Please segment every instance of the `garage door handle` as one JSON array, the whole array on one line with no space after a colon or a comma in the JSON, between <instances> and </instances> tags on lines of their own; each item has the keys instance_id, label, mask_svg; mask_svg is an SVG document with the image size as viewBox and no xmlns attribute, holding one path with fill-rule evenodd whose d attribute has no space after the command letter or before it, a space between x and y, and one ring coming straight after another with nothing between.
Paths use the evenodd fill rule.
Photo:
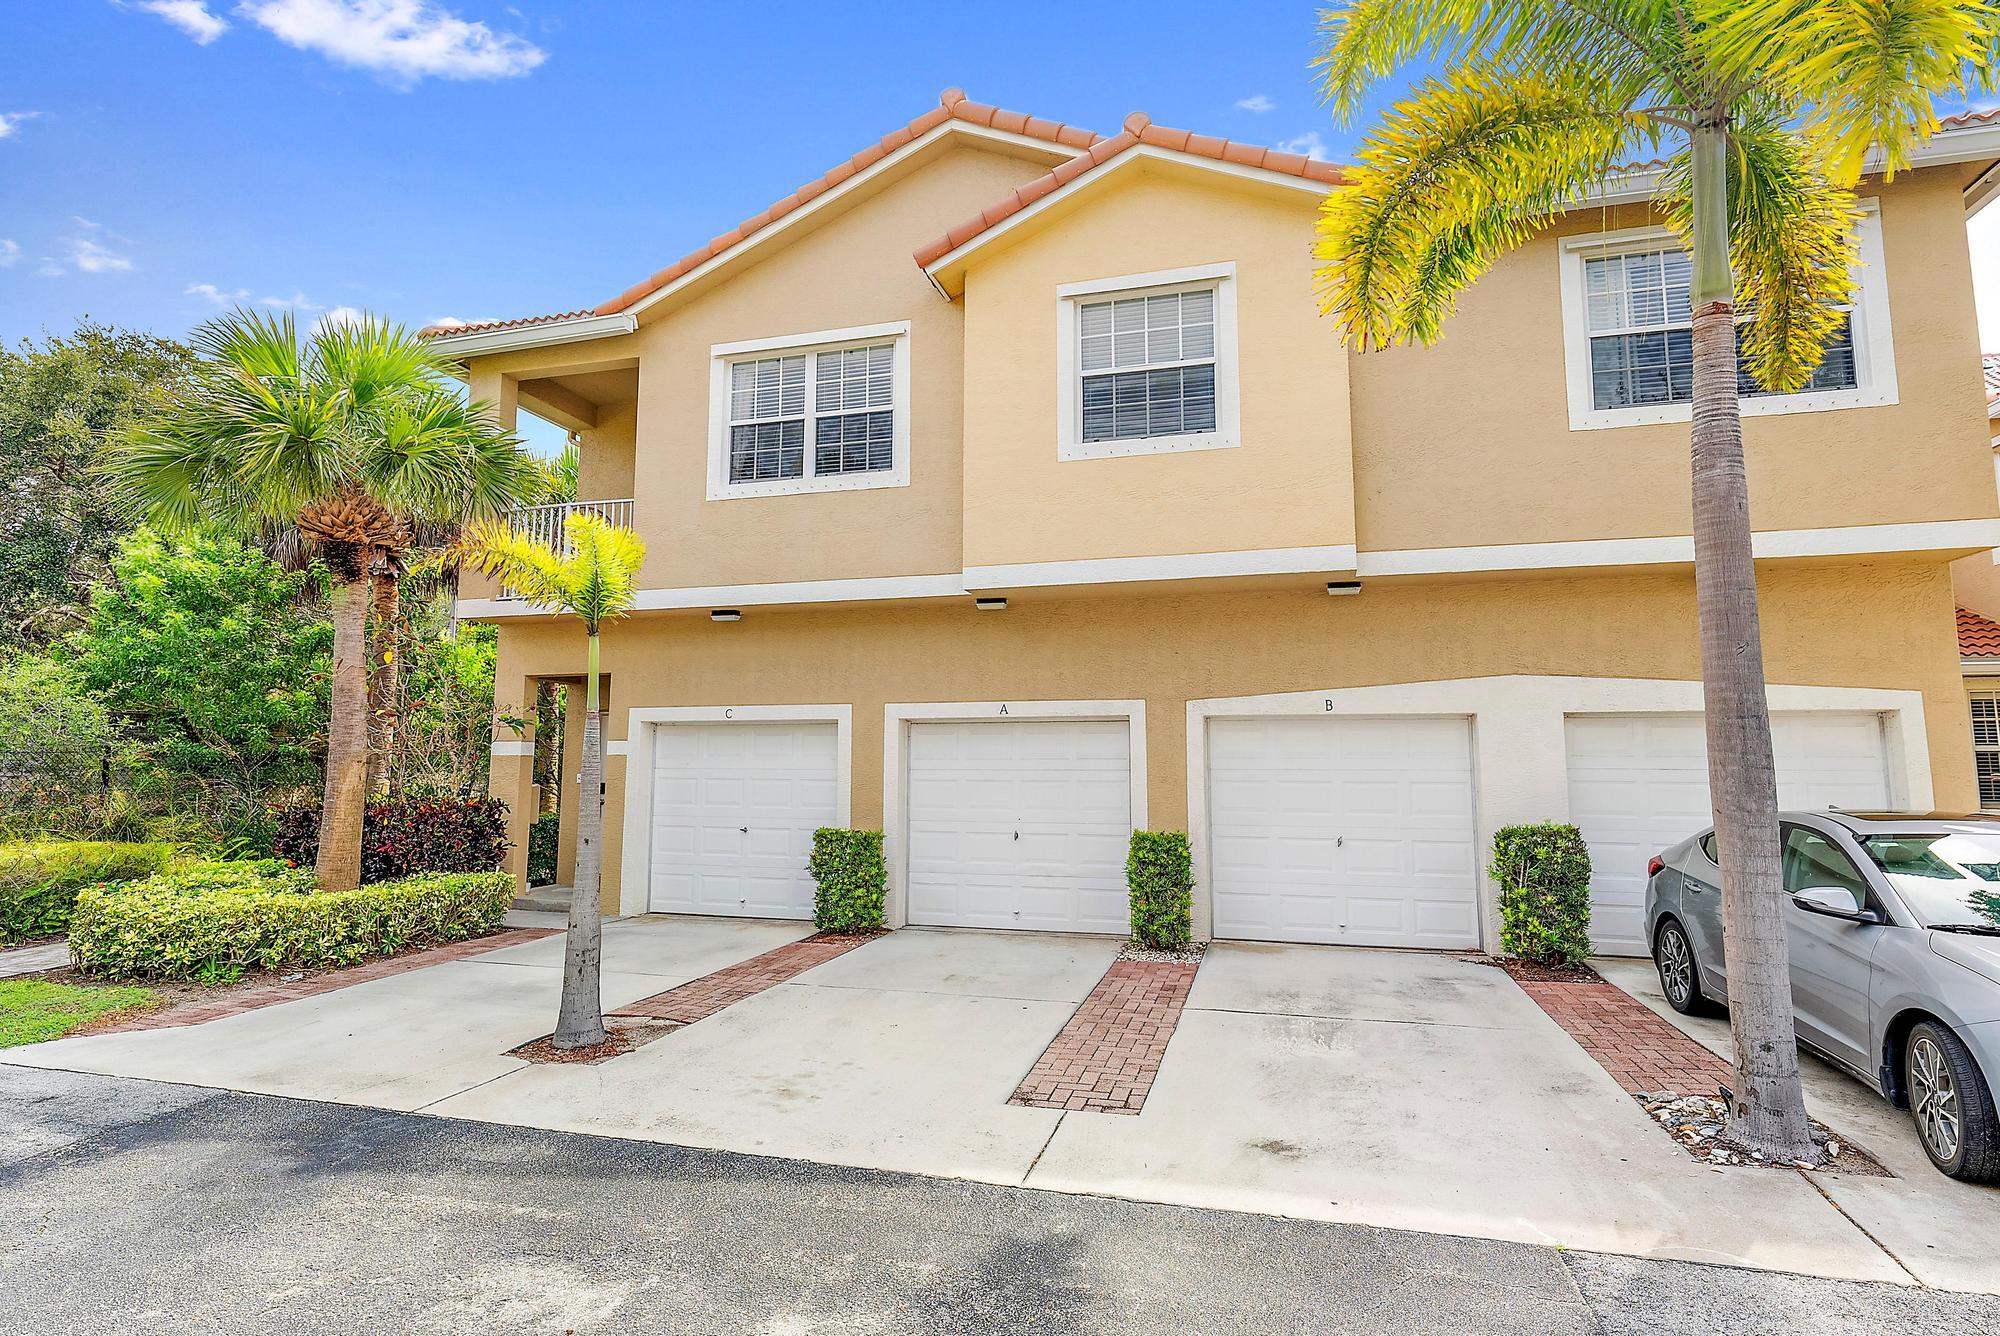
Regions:
<instances>
[{"instance_id":1,"label":"garage door handle","mask_svg":"<svg viewBox=\"0 0 2000 1336\"><path fill-rule=\"evenodd\" d=\"M747 834L748 826L744 826L739 828L740 833L743 833Z\"/></svg>"}]
</instances>

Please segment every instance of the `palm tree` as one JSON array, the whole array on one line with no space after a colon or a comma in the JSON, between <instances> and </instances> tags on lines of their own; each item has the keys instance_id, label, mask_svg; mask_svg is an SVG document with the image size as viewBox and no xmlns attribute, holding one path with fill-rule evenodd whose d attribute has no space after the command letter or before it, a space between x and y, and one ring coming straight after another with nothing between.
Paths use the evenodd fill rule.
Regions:
<instances>
[{"instance_id":1,"label":"palm tree","mask_svg":"<svg viewBox=\"0 0 2000 1336\"><path fill-rule=\"evenodd\" d=\"M514 437L490 424L490 406L461 398L444 363L424 341L383 319L317 328L302 342L292 316L236 311L200 328L192 338L202 362L190 383L160 410L144 418L111 445L105 466L132 507L156 523L169 526L218 525L260 540L292 529L332 574L335 633L326 773L315 871L324 890L358 886L369 755L366 624L372 575L398 566L414 530L500 513L533 487L536 465Z\"/></svg>"},{"instance_id":2,"label":"palm tree","mask_svg":"<svg viewBox=\"0 0 2000 1336\"><path fill-rule=\"evenodd\" d=\"M1738 281L1744 298L1743 351L1758 382L1774 392L1801 389L1815 369L1850 286L1855 183L1870 152L1891 173L1936 125L1932 95L1962 90L2000 45L2000 6L1962 0L1345 0L1324 13L1316 67L1338 116L1351 119L1377 81L1416 59L1443 64L1372 130L1346 183L1324 202L1317 250L1322 307L1357 348L1435 341L1459 294L1501 255L1583 200L1639 150L1670 160L1655 204L1692 256L1693 421L1691 443L1695 568L1709 766L1724 887L1724 922L1736 1071L1730 1120L1734 1136L1766 1155L1796 1160L1813 1154L1794 1050L1772 745L1766 700L1738 400Z\"/></svg>"},{"instance_id":3,"label":"palm tree","mask_svg":"<svg viewBox=\"0 0 2000 1336\"><path fill-rule=\"evenodd\" d=\"M476 523L465 534L469 563L493 576L529 602L578 617L587 633L585 716L574 873L558 1024L551 1041L558 1050L585 1047L605 1040L600 997L602 923L600 903L603 815L603 755L600 692L600 634L605 623L625 617L632 608L645 547L636 534L587 511L568 514L561 549L491 521Z\"/></svg>"}]
</instances>

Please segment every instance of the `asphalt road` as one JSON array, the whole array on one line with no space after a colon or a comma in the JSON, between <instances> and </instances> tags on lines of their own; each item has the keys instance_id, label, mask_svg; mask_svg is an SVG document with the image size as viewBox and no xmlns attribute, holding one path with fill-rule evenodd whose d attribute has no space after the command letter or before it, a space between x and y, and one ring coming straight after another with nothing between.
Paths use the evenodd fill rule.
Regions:
<instances>
[{"instance_id":1,"label":"asphalt road","mask_svg":"<svg viewBox=\"0 0 2000 1336\"><path fill-rule=\"evenodd\" d=\"M825 1333L1628 1332L2000 1331L2000 1299L1560 1251L1541 1247L1070 1196L0 1065L0 1330L15 1332L686 1332Z\"/></svg>"}]
</instances>

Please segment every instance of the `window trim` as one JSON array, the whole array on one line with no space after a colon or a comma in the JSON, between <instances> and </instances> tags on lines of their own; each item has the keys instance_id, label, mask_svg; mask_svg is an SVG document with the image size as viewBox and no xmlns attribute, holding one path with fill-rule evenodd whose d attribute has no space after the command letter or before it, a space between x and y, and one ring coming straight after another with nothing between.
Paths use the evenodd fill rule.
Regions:
<instances>
[{"instance_id":1,"label":"window trim","mask_svg":"<svg viewBox=\"0 0 2000 1336\"><path fill-rule=\"evenodd\" d=\"M1860 200L1856 229L1857 256L1851 313L1857 385L1851 390L1813 391L1740 399L1740 412L1744 417L1776 415L1892 405L1899 401L1878 202L1872 198ZM1571 431L1691 421L1691 405L1686 403L1596 409L1592 395L1584 274L1585 259L1645 249L1661 240L1673 241L1673 233L1658 226L1568 237L1561 243L1560 280L1565 370Z\"/></svg>"},{"instance_id":2,"label":"window trim","mask_svg":"<svg viewBox=\"0 0 2000 1336\"><path fill-rule=\"evenodd\" d=\"M1059 461L1093 460L1165 453L1234 448L1241 444L1236 315L1236 264L1232 261L1062 284L1056 288L1057 388L1057 456ZM1215 374L1216 430L1085 443L1082 438L1080 403L1079 310L1085 302L1136 296L1156 295L1211 288L1215 291Z\"/></svg>"},{"instance_id":3,"label":"window trim","mask_svg":"<svg viewBox=\"0 0 2000 1336\"><path fill-rule=\"evenodd\" d=\"M908 486L910 481L911 324L908 320L716 344L710 346L709 425L707 499L711 501ZM733 363L776 355L813 355L886 342L892 344L892 465L891 469L817 476L809 472L799 478L733 483L729 480L729 373ZM817 365L808 361L805 454L809 470L814 460Z\"/></svg>"},{"instance_id":4,"label":"window trim","mask_svg":"<svg viewBox=\"0 0 2000 1336\"><path fill-rule=\"evenodd\" d=\"M1974 753L1975 765L1975 789L1979 788L1978 760L1982 752L2000 753L2000 746L1985 746L1978 742L1974 706L1981 701L1991 701L1996 703L1996 711L2000 711L2000 689L1974 688L1967 691L1967 716L1968 737ZM2000 812L2000 801L1989 805L1982 797L1978 803L1978 810L1985 812Z\"/></svg>"}]
</instances>

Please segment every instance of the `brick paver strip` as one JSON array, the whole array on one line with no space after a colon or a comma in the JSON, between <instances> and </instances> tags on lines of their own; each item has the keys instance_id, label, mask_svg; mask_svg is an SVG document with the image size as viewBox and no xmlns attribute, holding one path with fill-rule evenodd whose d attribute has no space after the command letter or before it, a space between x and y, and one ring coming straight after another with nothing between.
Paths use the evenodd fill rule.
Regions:
<instances>
[{"instance_id":1,"label":"brick paver strip","mask_svg":"<svg viewBox=\"0 0 2000 1336\"><path fill-rule=\"evenodd\" d=\"M871 939L867 936L826 934L794 942L617 1009L612 1015L669 1021L681 1025L692 1024L745 999L772 988Z\"/></svg>"},{"instance_id":2,"label":"brick paver strip","mask_svg":"<svg viewBox=\"0 0 2000 1336\"><path fill-rule=\"evenodd\" d=\"M1138 1115L1154 1081L1196 975L1197 966L1192 963L1115 960L1017 1088L1008 1103L1019 1106Z\"/></svg>"},{"instance_id":3,"label":"brick paver strip","mask_svg":"<svg viewBox=\"0 0 2000 1336\"><path fill-rule=\"evenodd\" d=\"M1668 1091L1677 1094L1714 1094L1717 1087L1734 1083L1734 1068L1615 985L1603 982L1571 983L1520 981L1520 986L1629 1093Z\"/></svg>"},{"instance_id":4,"label":"brick paver strip","mask_svg":"<svg viewBox=\"0 0 2000 1336\"><path fill-rule=\"evenodd\" d=\"M459 960L546 937L562 931L554 928L522 928L364 963L285 983L272 983L220 992L213 998L184 1002L90 1030L94 1034L188 1026L322 994L441 963Z\"/></svg>"}]
</instances>

